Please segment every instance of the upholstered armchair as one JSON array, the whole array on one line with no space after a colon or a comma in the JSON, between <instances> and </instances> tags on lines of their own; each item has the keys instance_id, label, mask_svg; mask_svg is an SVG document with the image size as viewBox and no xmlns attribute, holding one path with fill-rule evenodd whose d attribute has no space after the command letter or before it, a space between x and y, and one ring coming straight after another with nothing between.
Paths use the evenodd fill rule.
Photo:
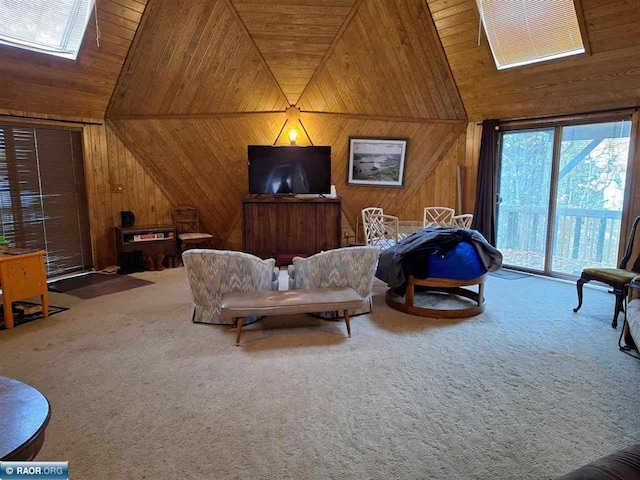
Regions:
<instances>
[{"instance_id":1,"label":"upholstered armchair","mask_svg":"<svg viewBox=\"0 0 640 480\"><path fill-rule=\"evenodd\" d=\"M366 246L352 247L340 248L321 252L306 258L294 257L288 268L289 281L288 290L300 289L342 287L351 287L366 300L362 309L350 310L350 316L370 312L372 305L372 291L377 262L380 251L376 247ZM324 318L336 318L336 312L324 312L317 314Z\"/></svg>"},{"instance_id":2,"label":"upholstered armchair","mask_svg":"<svg viewBox=\"0 0 640 480\"><path fill-rule=\"evenodd\" d=\"M244 292L278 290L279 271L275 266L275 259L262 260L258 257L244 252L206 249L189 249L182 254L183 263L186 268L194 306L192 316L193 321L199 323L222 324L232 324L232 321L223 319L220 313L220 304L223 294L229 292ZM258 319L254 317L246 317L243 323L248 324Z\"/></svg>"}]
</instances>

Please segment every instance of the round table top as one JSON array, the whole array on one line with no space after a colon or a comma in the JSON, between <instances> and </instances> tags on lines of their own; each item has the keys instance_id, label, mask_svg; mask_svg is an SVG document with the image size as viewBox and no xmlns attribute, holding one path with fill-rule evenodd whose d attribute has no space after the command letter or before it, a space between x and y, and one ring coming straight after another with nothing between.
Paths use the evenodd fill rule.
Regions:
<instances>
[{"instance_id":1,"label":"round table top","mask_svg":"<svg viewBox=\"0 0 640 480\"><path fill-rule=\"evenodd\" d=\"M32 459L38 452L44 439L44 432L50 417L50 405L45 396L36 389L28 385L13 379L0 376L0 460L23 460Z\"/></svg>"}]
</instances>

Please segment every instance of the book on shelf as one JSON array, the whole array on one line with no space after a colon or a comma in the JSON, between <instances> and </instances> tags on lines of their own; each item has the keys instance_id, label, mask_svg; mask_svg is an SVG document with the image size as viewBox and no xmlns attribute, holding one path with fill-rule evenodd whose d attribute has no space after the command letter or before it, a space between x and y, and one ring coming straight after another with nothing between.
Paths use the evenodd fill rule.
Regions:
<instances>
[{"instance_id":1,"label":"book on shelf","mask_svg":"<svg viewBox=\"0 0 640 480\"><path fill-rule=\"evenodd\" d=\"M166 238L164 233L146 233L144 234L137 234L133 235L132 241L136 242L141 241L145 241L162 239Z\"/></svg>"}]
</instances>

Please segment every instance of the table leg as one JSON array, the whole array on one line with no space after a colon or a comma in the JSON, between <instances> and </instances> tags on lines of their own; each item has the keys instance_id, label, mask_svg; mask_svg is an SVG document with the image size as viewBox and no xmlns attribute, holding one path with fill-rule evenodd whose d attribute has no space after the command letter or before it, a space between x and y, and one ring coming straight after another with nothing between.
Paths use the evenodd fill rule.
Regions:
<instances>
[{"instance_id":1,"label":"table leg","mask_svg":"<svg viewBox=\"0 0 640 480\"><path fill-rule=\"evenodd\" d=\"M41 301L43 318L47 318L49 315L49 309L48 294L46 291L39 297L41 297Z\"/></svg>"},{"instance_id":2,"label":"table leg","mask_svg":"<svg viewBox=\"0 0 640 480\"><path fill-rule=\"evenodd\" d=\"M3 307L4 319L5 329L9 329L14 327L14 322L12 308L12 303L8 294L5 290L3 293Z\"/></svg>"},{"instance_id":3,"label":"table leg","mask_svg":"<svg viewBox=\"0 0 640 480\"><path fill-rule=\"evenodd\" d=\"M344 316L347 330L348 334L348 337L351 338L350 320L349 317L349 310L344 310Z\"/></svg>"},{"instance_id":4,"label":"table leg","mask_svg":"<svg viewBox=\"0 0 640 480\"><path fill-rule=\"evenodd\" d=\"M236 346L239 346L241 336L244 317L240 317L236 319L237 336L236 337Z\"/></svg>"}]
</instances>

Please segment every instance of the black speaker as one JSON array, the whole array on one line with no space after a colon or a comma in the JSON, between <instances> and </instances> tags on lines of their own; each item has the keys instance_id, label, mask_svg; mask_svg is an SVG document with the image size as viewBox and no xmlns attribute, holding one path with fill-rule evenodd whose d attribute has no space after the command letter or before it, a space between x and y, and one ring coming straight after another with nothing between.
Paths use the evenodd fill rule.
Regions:
<instances>
[{"instance_id":1,"label":"black speaker","mask_svg":"<svg viewBox=\"0 0 640 480\"><path fill-rule=\"evenodd\" d=\"M134 225L135 221L135 215L130 211L122 211L120 212L121 216L121 226L125 228L131 227Z\"/></svg>"}]
</instances>

